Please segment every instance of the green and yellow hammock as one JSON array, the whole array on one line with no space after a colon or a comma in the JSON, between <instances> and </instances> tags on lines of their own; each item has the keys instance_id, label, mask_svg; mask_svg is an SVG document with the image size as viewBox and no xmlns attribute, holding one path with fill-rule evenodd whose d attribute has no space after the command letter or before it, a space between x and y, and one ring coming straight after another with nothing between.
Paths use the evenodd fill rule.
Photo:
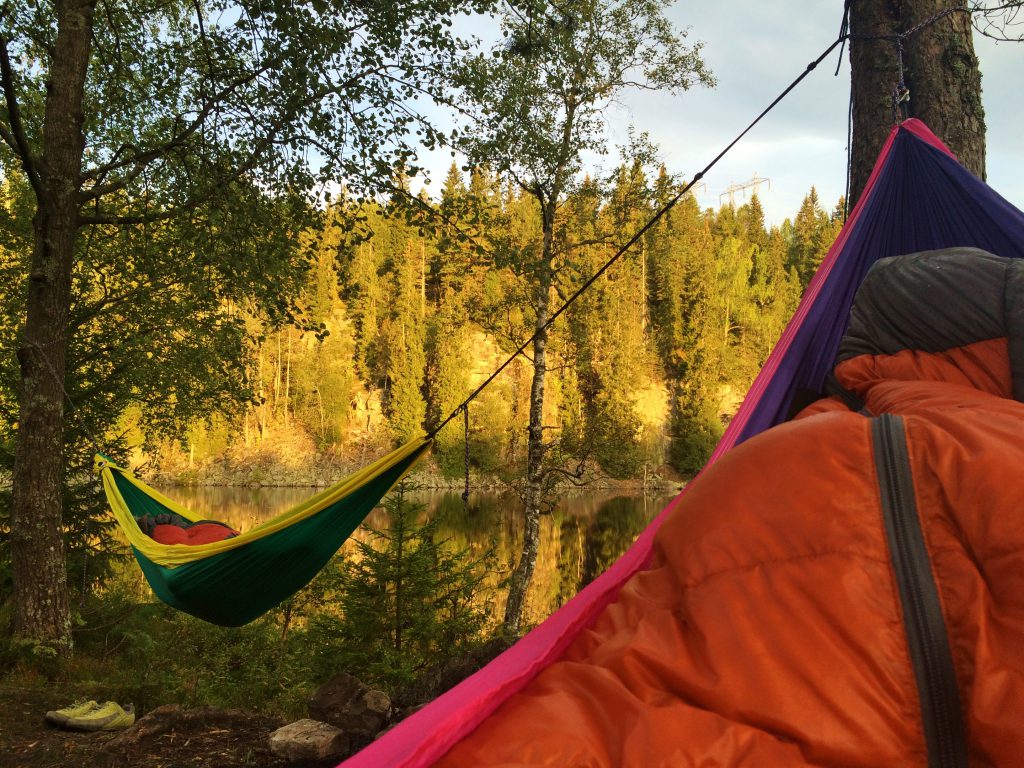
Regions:
<instances>
[{"instance_id":1,"label":"green and yellow hammock","mask_svg":"<svg viewBox=\"0 0 1024 768\"><path fill-rule=\"evenodd\" d=\"M174 513L194 522L204 518L167 498L100 454L94 459L111 508L156 596L166 604L209 622L225 626L239 626L255 619L306 585L320 571L387 492L409 471L430 446L431 440L420 437L284 513L234 537L212 543L195 545L161 544L144 533L136 520L144 516Z\"/></svg>"}]
</instances>

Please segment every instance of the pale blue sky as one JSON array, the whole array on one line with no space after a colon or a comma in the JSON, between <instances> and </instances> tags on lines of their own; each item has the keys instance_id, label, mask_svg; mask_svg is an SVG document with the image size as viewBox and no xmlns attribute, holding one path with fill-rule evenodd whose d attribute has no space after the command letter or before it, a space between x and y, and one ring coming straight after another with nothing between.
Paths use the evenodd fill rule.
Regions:
<instances>
[{"instance_id":1,"label":"pale blue sky","mask_svg":"<svg viewBox=\"0 0 1024 768\"><path fill-rule=\"evenodd\" d=\"M716 155L738 132L836 38L841 20L842 2L810 3L800 0L695 2L684 0L669 8L669 16L679 28L690 27L689 40L704 41L703 56L719 81L716 89L696 89L674 97L647 93L626 95L623 106L609 113L609 142L624 144L630 126L649 133L669 170L688 178ZM759 193L770 224L793 216L812 184L817 187L823 205L830 210L843 193L845 182L849 72L847 48L838 77L833 75L839 58L837 49L708 174L697 196L702 206L718 207L720 193L732 183L749 180L754 174L771 179L771 190L762 185ZM976 35L975 43L983 76L983 99L988 127L987 162L989 184L1014 204L1024 208L1024 142L1020 136L1024 120L1024 101L1019 96L1018 80L1024 73L1024 44L994 42ZM425 160L438 186L452 159L446 152ZM617 154L613 150L602 162L612 164Z\"/></svg>"},{"instance_id":2,"label":"pale blue sky","mask_svg":"<svg viewBox=\"0 0 1024 768\"><path fill-rule=\"evenodd\" d=\"M705 41L704 58L716 74L718 86L710 91L692 91L676 98L628 99L632 114L621 117L648 131L663 150L668 166L690 173L700 168L836 38L841 20L841 2L809 3L792 0L774 0L770 2L679 2L668 11L677 26L691 26L690 37ZM836 50L722 160L706 180L709 194L700 202L717 206L719 193L730 184L758 176L771 178L772 188L759 191L769 220L776 223L794 214L812 184L816 186L824 205L831 207L843 193L845 186L849 68L847 47L838 77L834 75L839 56ZM983 76L983 99L987 120L987 163L989 184L1019 207L1024 205L1024 143L1021 139L1024 116L1018 81L1024 73L1024 44L999 43L976 35L975 43ZM617 135L621 129L615 124L610 132Z\"/></svg>"}]
</instances>

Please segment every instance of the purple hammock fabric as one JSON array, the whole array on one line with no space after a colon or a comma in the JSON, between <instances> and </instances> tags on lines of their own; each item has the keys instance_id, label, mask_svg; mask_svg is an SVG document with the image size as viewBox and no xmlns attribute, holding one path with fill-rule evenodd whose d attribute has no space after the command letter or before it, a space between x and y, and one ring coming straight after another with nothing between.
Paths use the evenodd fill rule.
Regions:
<instances>
[{"instance_id":1,"label":"purple hammock fabric","mask_svg":"<svg viewBox=\"0 0 1024 768\"><path fill-rule=\"evenodd\" d=\"M1024 215L958 163L949 151L919 120L908 120L892 131L859 202L812 281L800 305L709 461L709 465L738 443L784 420L795 392L802 388L819 389L826 374L831 370L855 292L872 263L879 258L945 247L977 247L1005 257L1024 257ZM493 662L405 720L344 764L346 768L416 768L434 763L500 705L564 652L570 643L617 594L623 583L648 564L655 533L664 519L685 495L685 489L645 530L625 554L591 584Z\"/></svg>"},{"instance_id":2,"label":"purple hammock fabric","mask_svg":"<svg viewBox=\"0 0 1024 768\"><path fill-rule=\"evenodd\" d=\"M740 442L784 420L795 392L803 388L818 390L833 365L855 293L871 265L881 258L946 247L976 247L1004 257L1024 257L1024 214L957 162L947 148L919 120L910 120L895 128L876 165L868 189L812 283L798 313L782 338L791 340L787 347L780 343L753 386L744 407L750 414L735 442Z\"/></svg>"}]
</instances>

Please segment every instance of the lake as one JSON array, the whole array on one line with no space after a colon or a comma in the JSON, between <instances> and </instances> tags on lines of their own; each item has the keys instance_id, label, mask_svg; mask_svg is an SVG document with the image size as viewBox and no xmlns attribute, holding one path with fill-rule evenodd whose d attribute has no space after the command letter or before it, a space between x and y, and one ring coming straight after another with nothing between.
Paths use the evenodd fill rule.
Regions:
<instances>
[{"instance_id":1,"label":"lake","mask_svg":"<svg viewBox=\"0 0 1024 768\"><path fill-rule=\"evenodd\" d=\"M560 606L615 561L662 508L676 495L672 492L644 493L605 490L568 493L550 515L543 516L537 565L524 615L525 621L536 624ZM408 497L425 508L423 514L439 519L439 531L452 548L480 554L489 546L494 546L500 567L507 573L517 560L521 544L523 504L513 493L473 492L466 506L458 491L416 491ZM223 521L239 529L247 529L311 497L315 488L181 486L160 489L167 495L198 514ZM389 514L382 508L376 508L365 522L372 528L387 528ZM353 538L366 542L372 537L365 525L356 531ZM498 594L494 602L496 615L503 609L504 595ZM354 549L350 542L342 552Z\"/></svg>"}]
</instances>

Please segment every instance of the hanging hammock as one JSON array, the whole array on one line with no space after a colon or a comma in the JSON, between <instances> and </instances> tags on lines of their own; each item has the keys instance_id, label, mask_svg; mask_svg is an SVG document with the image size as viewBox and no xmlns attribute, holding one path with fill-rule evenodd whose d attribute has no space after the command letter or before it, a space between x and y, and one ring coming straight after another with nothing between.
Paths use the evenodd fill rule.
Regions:
<instances>
[{"instance_id":1,"label":"hanging hammock","mask_svg":"<svg viewBox=\"0 0 1024 768\"><path fill-rule=\"evenodd\" d=\"M819 390L833 366L855 293L872 264L882 258L920 251L960 246L984 249L1005 257L1024 258L1024 214L959 164L942 142L920 121L912 118L893 128L858 203L812 281L796 313L751 388L711 458L709 466L740 443L785 420L795 393L803 388ZM620 559L555 613L490 664L409 717L343 764L347 768L418 768L435 763L545 669L557 662L569 646L615 601L621 589L644 570L650 561L657 531L687 496L685 491L658 515Z\"/></svg>"},{"instance_id":2,"label":"hanging hammock","mask_svg":"<svg viewBox=\"0 0 1024 768\"><path fill-rule=\"evenodd\" d=\"M158 598L167 604L199 618L223 626L240 626L258 617L309 583L377 504L428 449L432 441L423 437L407 444L284 513L238 535L215 542L195 545L158 543L141 529L139 519L174 514L194 524L204 517L182 507L99 454L94 458L110 506L145 576Z\"/></svg>"}]
</instances>

